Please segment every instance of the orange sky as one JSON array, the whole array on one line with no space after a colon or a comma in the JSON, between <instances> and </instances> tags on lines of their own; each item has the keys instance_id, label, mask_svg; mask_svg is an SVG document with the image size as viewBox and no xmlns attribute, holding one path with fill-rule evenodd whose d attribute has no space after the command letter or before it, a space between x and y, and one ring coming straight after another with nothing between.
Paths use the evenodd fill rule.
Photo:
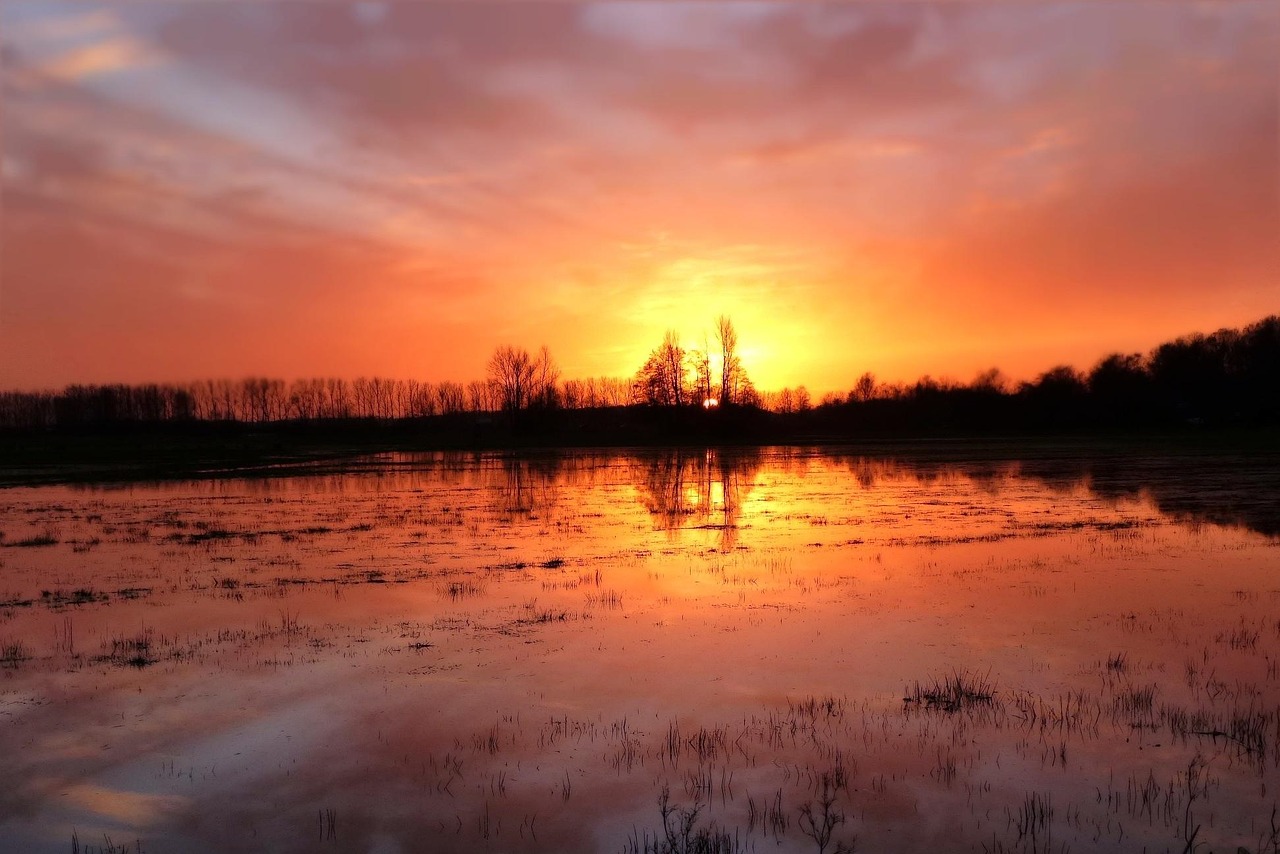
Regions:
<instances>
[{"instance_id":1,"label":"orange sky","mask_svg":"<svg viewBox=\"0 0 1280 854\"><path fill-rule=\"evenodd\" d=\"M243 376L382 376L464 380L480 376L495 344L550 345L566 376L632 374L669 327L696 345L721 313L735 319L749 372L763 389L804 382L815 392L846 388L866 369L889 381L929 374L966 380L991 365L1022 379L1063 361L1086 367L1109 350L1142 350L1177 334L1243 324L1280 310L1280 6L1272 2L1120 3L584 3L139 3L107 5L6 2L0 9L3 85L0 235L0 389Z\"/></svg>"}]
</instances>

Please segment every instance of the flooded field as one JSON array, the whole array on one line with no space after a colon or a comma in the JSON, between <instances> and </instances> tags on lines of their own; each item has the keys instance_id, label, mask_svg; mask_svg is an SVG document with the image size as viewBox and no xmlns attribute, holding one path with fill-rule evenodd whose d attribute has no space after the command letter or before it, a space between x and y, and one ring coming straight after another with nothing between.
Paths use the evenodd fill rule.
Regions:
<instances>
[{"instance_id":1,"label":"flooded field","mask_svg":"<svg viewBox=\"0 0 1280 854\"><path fill-rule=\"evenodd\" d=\"M0 492L0 850L29 852L452 851L1280 851L1280 475L1274 460L1203 456L932 463L800 449L518 455L390 455L262 477L126 485L19 487Z\"/></svg>"}]
</instances>

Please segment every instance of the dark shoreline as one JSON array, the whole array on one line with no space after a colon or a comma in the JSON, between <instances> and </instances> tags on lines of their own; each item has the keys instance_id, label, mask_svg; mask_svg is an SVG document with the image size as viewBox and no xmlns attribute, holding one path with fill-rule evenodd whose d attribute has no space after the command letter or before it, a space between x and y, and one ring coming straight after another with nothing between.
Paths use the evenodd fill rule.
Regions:
<instances>
[{"instance_id":1,"label":"dark shoreline","mask_svg":"<svg viewBox=\"0 0 1280 854\"><path fill-rule=\"evenodd\" d=\"M516 429L495 417L424 421L275 422L266 424L210 423L117 426L101 430L73 429L0 433L0 487L68 483L123 482L230 477L266 477L304 473L343 460L390 452L529 453L628 449L804 447L829 448L871 457L905 456L941 462L1051 458L1121 458L1136 455L1195 456L1217 454L1247 455L1280 467L1280 431L1275 428L1200 427L1144 432L1070 432L941 434L872 432L857 434L807 429L815 425L753 412L733 423L682 423L605 411L587 423L528 424Z\"/></svg>"}]
</instances>

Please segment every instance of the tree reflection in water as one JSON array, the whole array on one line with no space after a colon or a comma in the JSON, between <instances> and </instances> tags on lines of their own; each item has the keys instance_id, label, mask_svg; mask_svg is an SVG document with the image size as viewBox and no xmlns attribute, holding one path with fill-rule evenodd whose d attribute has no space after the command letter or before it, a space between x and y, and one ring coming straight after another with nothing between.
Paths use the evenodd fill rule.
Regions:
<instances>
[{"instance_id":1,"label":"tree reflection in water","mask_svg":"<svg viewBox=\"0 0 1280 854\"><path fill-rule=\"evenodd\" d=\"M561 457L554 455L532 456L513 456L501 457L501 477L498 481L495 493L497 509L502 513L529 516L553 507L557 503L561 476Z\"/></svg>"},{"instance_id":2,"label":"tree reflection in water","mask_svg":"<svg viewBox=\"0 0 1280 854\"><path fill-rule=\"evenodd\" d=\"M742 502L755 485L756 476L762 465L761 449L707 449L673 449L636 458L633 469L633 477L645 505L658 527L669 532L692 528L717 530L721 532L721 549L732 548L736 541L739 514Z\"/></svg>"}]
</instances>

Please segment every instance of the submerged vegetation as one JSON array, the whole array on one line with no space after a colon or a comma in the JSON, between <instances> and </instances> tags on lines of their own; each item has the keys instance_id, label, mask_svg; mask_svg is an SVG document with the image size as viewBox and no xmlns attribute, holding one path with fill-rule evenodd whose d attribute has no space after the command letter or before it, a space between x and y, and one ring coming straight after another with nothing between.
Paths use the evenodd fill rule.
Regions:
<instances>
[{"instance_id":1,"label":"submerged vegetation","mask_svg":"<svg viewBox=\"0 0 1280 854\"><path fill-rule=\"evenodd\" d=\"M915 682L904 698L904 702L920 704L928 708L935 708L948 712L954 712L966 707L978 704L989 704L993 702L996 691L989 674L976 675L966 672L954 672L940 678L935 678L923 685L919 682Z\"/></svg>"}]
</instances>

